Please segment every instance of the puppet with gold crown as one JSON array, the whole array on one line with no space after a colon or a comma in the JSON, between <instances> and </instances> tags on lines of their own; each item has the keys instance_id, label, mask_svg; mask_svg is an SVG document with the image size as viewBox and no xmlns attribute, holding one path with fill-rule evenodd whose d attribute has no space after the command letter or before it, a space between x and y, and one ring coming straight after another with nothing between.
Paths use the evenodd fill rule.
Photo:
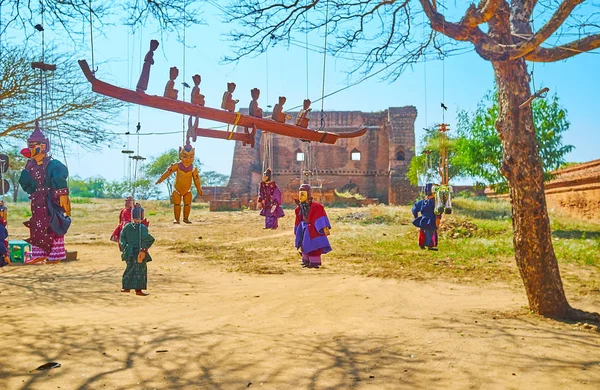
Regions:
<instances>
[{"instance_id":1,"label":"puppet with gold crown","mask_svg":"<svg viewBox=\"0 0 600 390\"><path fill-rule=\"evenodd\" d=\"M67 181L68 177L68 170L64 164L50 156L50 144L48 140L40 129L38 121L36 121L34 131L28 139L28 147L21 150L21 154L29 159L20 177L19 182L24 191L30 195L32 216L30 220L23 224L30 229L30 238L26 240L32 245L32 256L35 262L46 260L50 262L57 262L66 258L64 242L64 237L71 223L71 208Z\"/></svg>"},{"instance_id":2,"label":"puppet with gold crown","mask_svg":"<svg viewBox=\"0 0 600 390\"><path fill-rule=\"evenodd\" d=\"M183 222L188 224L191 223L189 217L191 209L191 205L193 197L191 187L193 181L199 195L203 195L199 173L197 168L193 166L195 155L195 150L188 141L184 147L179 149L179 154L180 162L172 164L155 183L159 184L169 177L171 174L176 173L175 181L172 196L172 201L174 205L174 223L179 224L181 216L181 200L184 204L183 217Z\"/></svg>"}]
</instances>

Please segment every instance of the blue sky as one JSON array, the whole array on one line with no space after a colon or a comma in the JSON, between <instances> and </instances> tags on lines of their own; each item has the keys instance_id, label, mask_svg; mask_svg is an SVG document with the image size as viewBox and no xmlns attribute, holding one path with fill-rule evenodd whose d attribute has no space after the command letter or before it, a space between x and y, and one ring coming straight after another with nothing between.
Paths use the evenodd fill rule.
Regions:
<instances>
[{"instance_id":1,"label":"blue sky","mask_svg":"<svg viewBox=\"0 0 600 390\"><path fill-rule=\"evenodd\" d=\"M94 56L99 69L96 77L117 85L134 89L141 69L141 61L148 49L150 39L159 39L160 46L155 55L147 94L162 94L171 66L177 66L180 72L177 82L181 98L183 91L182 80L192 85L191 75L198 73L202 76L201 91L206 97L206 106L219 107L227 82L233 81L238 85L233 97L240 100L238 107L247 107L250 100L250 89L256 87L261 90L260 105L264 108L275 103L279 94L287 97L287 109L299 105L306 96L315 101L321 94L323 55L315 52L308 53L308 83L306 75L306 50L296 47L277 47L258 57L244 59L237 64L221 64L221 58L232 51L223 36L230 26L223 24L213 8L205 8L206 24L186 28L185 65L183 59L184 49L173 34L161 34L150 25L133 33L125 27L111 27L102 35L96 33L94 37ZM442 99L448 107L445 120L454 127L457 109L473 110L493 84L493 72L490 64L482 59L466 45L463 54L447 58L444 62L436 60L418 64L408 69L393 84L380 80L377 76L326 99L324 103L324 110L359 110L367 112L384 110L390 107L413 105L419 110L415 127L418 140L423 133L423 128L443 121L440 106ZM564 142L576 147L567 157L567 161L580 162L600 158L600 128L598 124L600 77L597 70L600 64L600 50L593 53L585 53L557 63L535 64L534 73L536 87L548 86L551 94L558 94L562 105L567 109L571 128L564 136ZM113 146L92 154L74 144L67 161L72 175L87 177L99 175L109 179L119 179L125 175L125 160L121 151L129 142L129 149L137 149L138 137L117 135ZM182 131L182 116L168 112L136 106L122 112L122 125L112 129L117 134L125 133L129 114L129 130L134 134L139 115L143 134ZM230 141L199 138L195 145L196 154L205 165L205 169L230 174L234 143ZM351 65L347 60L328 56L325 93L335 91L360 78L360 74L348 75ZM182 145L182 133L167 135L147 135L139 137L139 153L144 156L155 156L170 148ZM89 40L78 44L65 42L91 63ZM322 45L324 40L315 33L308 37L311 44ZM48 31L45 39L59 41L59 37ZM320 103L315 103L313 110L320 110ZM220 124L204 123L206 127ZM304 41L305 36L298 36L298 40ZM184 96L189 100L189 89Z\"/></svg>"}]
</instances>

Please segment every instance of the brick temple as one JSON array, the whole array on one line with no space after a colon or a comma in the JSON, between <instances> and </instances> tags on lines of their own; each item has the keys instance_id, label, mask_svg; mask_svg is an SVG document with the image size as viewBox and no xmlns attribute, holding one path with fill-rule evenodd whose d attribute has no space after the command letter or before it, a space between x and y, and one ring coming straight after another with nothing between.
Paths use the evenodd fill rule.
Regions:
<instances>
[{"instance_id":1,"label":"brick temple","mask_svg":"<svg viewBox=\"0 0 600 390\"><path fill-rule=\"evenodd\" d=\"M301 182L309 182L313 187L313 197L324 203L350 202L354 199L342 198L339 194L359 194L366 199L362 203L406 204L415 200L418 194L418 188L410 185L406 176L415 148L415 131L414 127L417 111L414 106L392 107L380 112L368 113L357 111L331 111L325 113L325 131L342 133L356 130L363 126L367 127L367 133L361 137L349 139L341 139L334 145L304 142L298 139L272 134L270 144L273 176L283 193L284 203L291 204ZM258 130L254 149L237 142L235 146L232 169L228 185L220 188L206 187L204 200L231 202L231 207L235 208L255 202L259 184L262 178L265 145L261 143L264 139ZM320 113L313 112L309 128L320 128Z\"/></svg>"}]
</instances>

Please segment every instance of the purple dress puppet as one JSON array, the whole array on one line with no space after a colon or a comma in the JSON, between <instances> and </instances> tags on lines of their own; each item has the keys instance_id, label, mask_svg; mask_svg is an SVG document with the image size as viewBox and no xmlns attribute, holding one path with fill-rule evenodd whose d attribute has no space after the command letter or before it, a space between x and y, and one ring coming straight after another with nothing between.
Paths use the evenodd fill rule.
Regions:
<instances>
[{"instance_id":1,"label":"purple dress puppet","mask_svg":"<svg viewBox=\"0 0 600 390\"><path fill-rule=\"evenodd\" d=\"M415 203L412 209L412 213L415 219L413 221L413 225L420 228L419 237L419 245L421 249L426 249L437 251L438 237L437 233L438 221L441 217L435 215L435 199L432 192L433 184L428 182L423 188L423 193L425 198Z\"/></svg>"},{"instance_id":2,"label":"purple dress puppet","mask_svg":"<svg viewBox=\"0 0 600 390\"><path fill-rule=\"evenodd\" d=\"M258 207L261 208L260 215L265 217L265 229L278 229L278 219L285 215L281 207L282 199L282 194L275 182L271 181L272 176L272 172L269 167L264 173L263 180L260 185L258 200Z\"/></svg>"},{"instance_id":3,"label":"purple dress puppet","mask_svg":"<svg viewBox=\"0 0 600 390\"><path fill-rule=\"evenodd\" d=\"M8 238L8 232L4 224L0 223L0 268L10 264L10 259L8 251L8 247L7 249L5 242Z\"/></svg>"},{"instance_id":4,"label":"purple dress puppet","mask_svg":"<svg viewBox=\"0 0 600 390\"><path fill-rule=\"evenodd\" d=\"M68 171L65 165L49 156L50 143L39 128L37 120L35 130L28 139L28 147L21 150L21 154L29 159L20 177L19 182L24 191L30 195L32 216L30 220L23 224L30 229L30 238L26 240L32 245L32 254L34 262L43 260L58 261L65 259L66 255L64 243L64 236L71 224L70 216L71 209L67 184Z\"/></svg>"},{"instance_id":5,"label":"purple dress puppet","mask_svg":"<svg viewBox=\"0 0 600 390\"><path fill-rule=\"evenodd\" d=\"M295 246L300 252L302 256L302 267L317 268L321 267L321 255L331 252L332 249L327 237L330 233L331 226L323 205L312 200L310 184L302 184L299 189L299 199L297 200L298 206L295 210L295 219L294 232L296 237L295 242Z\"/></svg>"}]
</instances>

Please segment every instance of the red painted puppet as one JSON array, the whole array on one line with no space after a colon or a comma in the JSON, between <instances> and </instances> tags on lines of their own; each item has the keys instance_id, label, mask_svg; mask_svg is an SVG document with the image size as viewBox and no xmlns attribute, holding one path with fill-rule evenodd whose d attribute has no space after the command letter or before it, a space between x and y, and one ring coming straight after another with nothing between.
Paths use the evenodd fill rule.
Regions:
<instances>
[{"instance_id":1,"label":"red painted puppet","mask_svg":"<svg viewBox=\"0 0 600 390\"><path fill-rule=\"evenodd\" d=\"M327 237L330 233L331 226L323 205L312 200L311 189L310 185L306 184L302 184L299 189L299 199L296 201L298 205L295 210L296 216L294 230L296 238L295 245L302 255L302 267L317 268L321 266L321 255L328 253L332 250Z\"/></svg>"},{"instance_id":2,"label":"red painted puppet","mask_svg":"<svg viewBox=\"0 0 600 390\"><path fill-rule=\"evenodd\" d=\"M122 230L125 225L132 221L132 216L131 214L134 203L134 198L130 196L125 199L125 206L121 209L119 217L119 225L115 229L112 234L110 240L114 242L119 242L120 236Z\"/></svg>"},{"instance_id":3,"label":"red painted puppet","mask_svg":"<svg viewBox=\"0 0 600 390\"><path fill-rule=\"evenodd\" d=\"M68 173L67 167L59 161L54 159L49 155L50 147L49 141L42 132L36 120L35 130L28 139L28 147L21 150L21 154L29 159L20 177L19 182L24 191L30 195L32 216L30 220L24 223L30 230L30 238L26 240L32 245L32 255L35 262L46 260L50 262L57 262L66 258L64 242L64 237L71 223L70 215L71 208L67 183Z\"/></svg>"},{"instance_id":4,"label":"red painted puppet","mask_svg":"<svg viewBox=\"0 0 600 390\"><path fill-rule=\"evenodd\" d=\"M8 241L8 232L6 228L7 222L7 210L4 205L4 201L0 200L0 268L9 264L10 264L10 255L8 249L9 248Z\"/></svg>"},{"instance_id":5,"label":"red painted puppet","mask_svg":"<svg viewBox=\"0 0 600 390\"><path fill-rule=\"evenodd\" d=\"M263 180L260 185L258 200L258 207L261 208L260 215L265 217L265 229L272 229L274 230L278 228L278 219L285 215L281 207L282 199L282 195L277 185L272 179L272 172L269 167L263 174Z\"/></svg>"}]
</instances>

